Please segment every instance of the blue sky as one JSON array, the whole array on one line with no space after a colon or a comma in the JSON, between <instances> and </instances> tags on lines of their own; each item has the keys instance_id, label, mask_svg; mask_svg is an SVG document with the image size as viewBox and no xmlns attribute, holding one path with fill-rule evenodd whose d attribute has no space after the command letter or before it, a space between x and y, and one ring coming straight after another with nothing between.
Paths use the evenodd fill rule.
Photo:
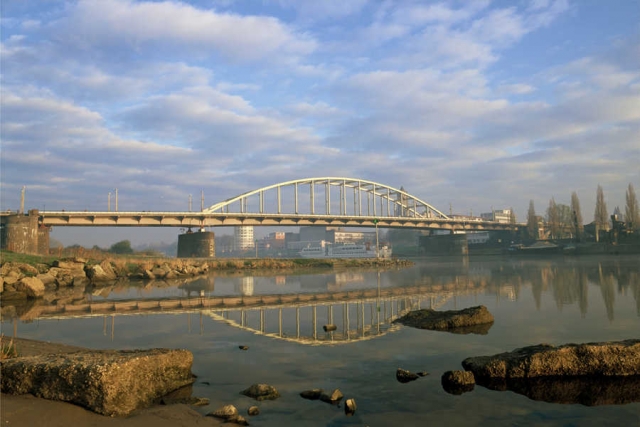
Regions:
<instances>
[{"instance_id":1,"label":"blue sky","mask_svg":"<svg viewBox=\"0 0 640 427\"><path fill-rule=\"evenodd\" d=\"M531 198L538 213L544 213L550 199L569 204L572 190L579 194L585 221L592 220L597 184L602 185L609 210L624 205L624 194L630 182L640 191L640 2L631 0L431 1L258 0L140 1L127 0L53 1L3 0L1 69L2 209L17 209L22 186L27 185L27 208L106 211L108 192L119 189L119 210L187 210L189 193L198 200L202 189L208 205L253 189L283 181L316 176L344 176L374 181L404 189L444 211L479 213L512 206L523 221ZM177 229L96 232L82 241L79 233L57 229L53 236L68 244L98 238L101 245L127 237L136 242L174 239Z\"/></svg>"}]
</instances>

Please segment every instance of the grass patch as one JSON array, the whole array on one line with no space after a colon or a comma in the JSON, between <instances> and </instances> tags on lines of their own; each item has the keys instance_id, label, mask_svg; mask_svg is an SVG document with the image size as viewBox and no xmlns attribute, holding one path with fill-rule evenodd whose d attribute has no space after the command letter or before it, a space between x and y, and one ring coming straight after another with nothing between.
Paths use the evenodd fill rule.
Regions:
<instances>
[{"instance_id":1,"label":"grass patch","mask_svg":"<svg viewBox=\"0 0 640 427\"><path fill-rule=\"evenodd\" d=\"M3 333L0 337L0 360L3 360L16 357L18 356L18 352L12 337L8 342L6 338Z\"/></svg>"},{"instance_id":2,"label":"grass patch","mask_svg":"<svg viewBox=\"0 0 640 427\"><path fill-rule=\"evenodd\" d=\"M334 267L334 260L328 259L301 258L292 260L294 265L302 267L320 267L324 268L329 267Z\"/></svg>"},{"instance_id":3,"label":"grass patch","mask_svg":"<svg viewBox=\"0 0 640 427\"><path fill-rule=\"evenodd\" d=\"M11 251L1 250L0 253L0 263L11 262L22 263L34 266L38 264L51 264L58 257L16 253Z\"/></svg>"}]
</instances>

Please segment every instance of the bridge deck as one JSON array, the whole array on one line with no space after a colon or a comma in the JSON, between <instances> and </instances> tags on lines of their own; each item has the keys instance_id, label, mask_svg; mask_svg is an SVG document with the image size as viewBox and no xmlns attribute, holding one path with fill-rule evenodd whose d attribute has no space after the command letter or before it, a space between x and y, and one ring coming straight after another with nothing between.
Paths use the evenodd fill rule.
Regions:
<instances>
[{"instance_id":1,"label":"bridge deck","mask_svg":"<svg viewBox=\"0 0 640 427\"><path fill-rule=\"evenodd\" d=\"M356 216L295 214L235 213L177 212L79 212L50 211L39 213L39 222L46 226L87 226L146 227L189 227L193 228L223 226L307 226L311 225L328 226L355 227L409 228L459 230L508 230L523 226L487 221L474 221L455 219L412 217Z\"/></svg>"}]
</instances>

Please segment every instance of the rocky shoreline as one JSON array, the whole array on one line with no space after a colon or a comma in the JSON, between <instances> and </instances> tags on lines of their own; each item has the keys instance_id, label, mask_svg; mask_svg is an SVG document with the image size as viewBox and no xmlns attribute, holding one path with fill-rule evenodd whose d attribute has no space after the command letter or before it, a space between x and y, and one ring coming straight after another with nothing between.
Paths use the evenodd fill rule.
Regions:
<instances>
[{"instance_id":1,"label":"rocky shoreline","mask_svg":"<svg viewBox=\"0 0 640 427\"><path fill-rule=\"evenodd\" d=\"M207 259L173 258L159 259L137 258L109 258L100 261L74 257L56 260L50 263L3 262L0 268L0 294L3 301L43 298L45 290L58 290L85 286L89 284L103 284L126 280L168 280L203 276L213 271L228 272L257 271L283 271L287 272L304 269L326 268L353 268L382 267L387 268L408 266L413 263L407 260L366 258L342 260L312 259Z\"/></svg>"}]
</instances>

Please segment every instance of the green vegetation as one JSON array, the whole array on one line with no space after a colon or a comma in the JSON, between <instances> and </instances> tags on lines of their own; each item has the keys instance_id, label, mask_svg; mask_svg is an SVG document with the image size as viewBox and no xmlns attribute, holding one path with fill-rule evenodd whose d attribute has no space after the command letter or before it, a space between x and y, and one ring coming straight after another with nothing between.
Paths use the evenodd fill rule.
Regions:
<instances>
[{"instance_id":1,"label":"green vegetation","mask_svg":"<svg viewBox=\"0 0 640 427\"><path fill-rule=\"evenodd\" d=\"M25 254L17 253L4 250L0 250L0 263L10 262L21 263L32 265L41 264L51 264L58 257L52 256L46 256Z\"/></svg>"},{"instance_id":2,"label":"green vegetation","mask_svg":"<svg viewBox=\"0 0 640 427\"><path fill-rule=\"evenodd\" d=\"M295 265L302 266L314 266L318 265L317 261L319 261L315 259L301 258L297 258L292 260Z\"/></svg>"},{"instance_id":3,"label":"green vegetation","mask_svg":"<svg viewBox=\"0 0 640 427\"><path fill-rule=\"evenodd\" d=\"M131 246L131 244L129 240L124 240L119 242L115 243L109 248L109 252L111 253L120 254L131 254L134 252Z\"/></svg>"}]
</instances>

